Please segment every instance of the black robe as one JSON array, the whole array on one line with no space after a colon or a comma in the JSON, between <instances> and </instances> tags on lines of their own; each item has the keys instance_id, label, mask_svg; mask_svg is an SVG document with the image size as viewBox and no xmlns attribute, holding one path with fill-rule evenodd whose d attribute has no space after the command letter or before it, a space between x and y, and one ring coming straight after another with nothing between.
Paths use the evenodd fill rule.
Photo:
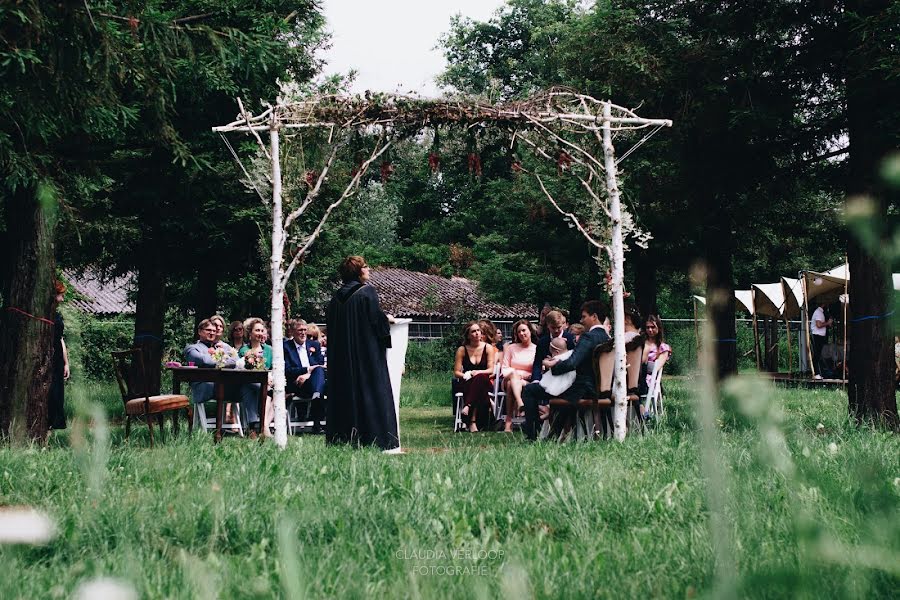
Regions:
<instances>
[{"instance_id":1,"label":"black robe","mask_svg":"<svg viewBox=\"0 0 900 600\"><path fill-rule=\"evenodd\" d=\"M326 442L331 444L344 443L366 446L374 444L384 449L397 448L399 444L396 416L386 357L386 349L390 347L390 328L387 318L380 308L377 293L373 286L351 281L344 284L333 296L327 311L328 357L328 392Z\"/></svg>"},{"instance_id":2,"label":"black robe","mask_svg":"<svg viewBox=\"0 0 900 600\"><path fill-rule=\"evenodd\" d=\"M64 388L65 384L64 375L64 356L62 344L64 329L64 322L60 313L56 313L54 318L53 337L53 356L51 364L51 382L48 400L48 427L55 429L66 429L66 419L64 405Z\"/></svg>"}]
</instances>

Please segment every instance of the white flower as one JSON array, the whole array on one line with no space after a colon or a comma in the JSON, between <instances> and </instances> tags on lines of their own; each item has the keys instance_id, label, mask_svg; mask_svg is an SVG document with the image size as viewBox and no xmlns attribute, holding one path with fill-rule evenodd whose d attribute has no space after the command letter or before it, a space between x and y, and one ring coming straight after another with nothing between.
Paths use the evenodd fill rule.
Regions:
<instances>
[{"instance_id":1,"label":"white flower","mask_svg":"<svg viewBox=\"0 0 900 600\"><path fill-rule=\"evenodd\" d=\"M28 507L5 507L0 509L0 543L14 543L38 545L46 544L54 538L57 533L55 524L50 517L41 511Z\"/></svg>"},{"instance_id":2,"label":"white flower","mask_svg":"<svg viewBox=\"0 0 900 600\"><path fill-rule=\"evenodd\" d=\"M75 600L138 600L138 595L134 588L128 583L124 581L111 578L101 577L83 583L79 586L74 595Z\"/></svg>"}]
</instances>

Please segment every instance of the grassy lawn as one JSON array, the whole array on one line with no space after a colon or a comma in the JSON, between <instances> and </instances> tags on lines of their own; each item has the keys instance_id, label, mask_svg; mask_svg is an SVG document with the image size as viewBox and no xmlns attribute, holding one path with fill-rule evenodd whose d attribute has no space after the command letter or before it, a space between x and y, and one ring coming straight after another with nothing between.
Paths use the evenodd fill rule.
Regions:
<instances>
[{"instance_id":1,"label":"grassy lawn","mask_svg":"<svg viewBox=\"0 0 900 600\"><path fill-rule=\"evenodd\" d=\"M601 597L895 597L900 585L900 447L897 435L853 427L846 419L846 398L838 391L776 390L746 382L735 392L745 417L723 425L713 447L703 450L694 420L690 381L668 381L668 416L646 436L631 436L623 443L526 445L519 435L452 433L446 375L415 375L404 382L401 436L408 455L387 457L375 451L325 447L321 436L292 437L286 451L231 437L215 448L208 435L180 436L149 450L145 428L137 427L126 445L120 427L74 425L54 437L48 449L0 450L0 504L40 506L54 518L61 534L46 547L0 547L5 576L0 579L0 598L66 598L86 579L104 575L128 581L142 598L294 597L506 597L510 598ZM78 414L121 411L109 387L69 388ZM723 529L710 533L709 487L724 496ZM703 451L711 453L723 474L703 472Z\"/></svg>"}]
</instances>

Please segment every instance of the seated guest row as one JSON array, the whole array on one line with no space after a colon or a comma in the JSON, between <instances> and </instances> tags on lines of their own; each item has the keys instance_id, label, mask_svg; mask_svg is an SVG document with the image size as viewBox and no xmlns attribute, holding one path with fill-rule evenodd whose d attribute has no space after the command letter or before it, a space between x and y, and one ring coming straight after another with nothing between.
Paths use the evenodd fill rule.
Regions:
<instances>
[{"instance_id":1,"label":"seated guest row","mask_svg":"<svg viewBox=\"0 0 900 600\"><path fill-rule=\"evenodd\" d=\"M225 327L223 318L217 315L199 322L197 329L198 340L186 347L184 352L186 361L200 367L211 368L255 368L271 371L273 358L272 348L268 343L268 328L263 320L257 317L232 322L228 335L230 344L222 340ZM315 431L320 431L324 419L324 406L326 387L326 359L325 346L318 340L308 338L310 327L304 320L289 320L286 328L287 334L283 343L285 366L286 392L312 399L312 416ZM259 424L258 403L260 384L252 383L238 386L225 386L225 398L228 403L240 402L253 438ZM196 405L214 398L214 384L210 382L195 382L191 384L192 400ZM263 435L270 435L269 426L273 420L271 397L266 404L264 419ZM325 335L316 326L315 333L325 343ZM269 396L273 385L270 373L269 384Z\"/></svg>"},{"instance_id":2,"label":"seated guest row","mask_svg":"<svg viewBox=\"0 0 900 600\"><path fill-rule=\"evenodd\" d=\"M500 350L485 342L485 328L477 321L468 322L464 331L464 343L456 352L454 374L459 380L454 391L461 391L463 395L462 419L469 421L469 431L478 431L478 421L489 422L490 393L493 387L494 364L499 360L503 388L506 393L506 412L504 431L511 432L514 416L525 416L524 433L528 439L535 439L541 421L549 417L549 398L558 397L569 401L574 411L579 399L595 397L597 384L592 358L595 347L610 340L610 323L607 307L599 301L588 301L582 306L581 322L568 328L564 313L558 310L550 310L544 314L544 331L535 344L536 331L528 320L517 321L513 327L513 341ZM655 362L663 364L671 355L671 348L663 342L662 323L657 315L650 315L644 322L635 306L626 304L624 324L626 344L641 334L640 325L645 336L639 390L629 390L630 394L646 394Z\"/></svg>"}]
</instances>

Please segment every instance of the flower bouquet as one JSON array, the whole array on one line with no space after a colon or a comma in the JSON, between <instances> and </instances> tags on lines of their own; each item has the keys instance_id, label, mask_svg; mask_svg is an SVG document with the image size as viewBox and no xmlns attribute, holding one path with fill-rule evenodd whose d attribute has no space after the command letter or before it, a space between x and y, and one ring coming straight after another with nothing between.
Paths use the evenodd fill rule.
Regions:
<instances>
[{"instance_id":1,"label":"flower bouquet","mask_svg":"<svg viewBox=\"0 0 900 600\"><path fill-rule=\"evenodd\" d=\"M224 367L228 359L236 357L236 353L232 350L219 346L208 348L208 352L215 362L216 368L220 369Z\"/></svg>"},{"instance_id":2,"label":"flower bouquet","mask_svg":"<svg viewBox=\"0 0 900 600\"><path fill-rule=\"evenodd\" d=\"M243 355L245 368L249 370L266 370L265 359L262 351L250 351Z\"/></svg>"}]
</instances>

